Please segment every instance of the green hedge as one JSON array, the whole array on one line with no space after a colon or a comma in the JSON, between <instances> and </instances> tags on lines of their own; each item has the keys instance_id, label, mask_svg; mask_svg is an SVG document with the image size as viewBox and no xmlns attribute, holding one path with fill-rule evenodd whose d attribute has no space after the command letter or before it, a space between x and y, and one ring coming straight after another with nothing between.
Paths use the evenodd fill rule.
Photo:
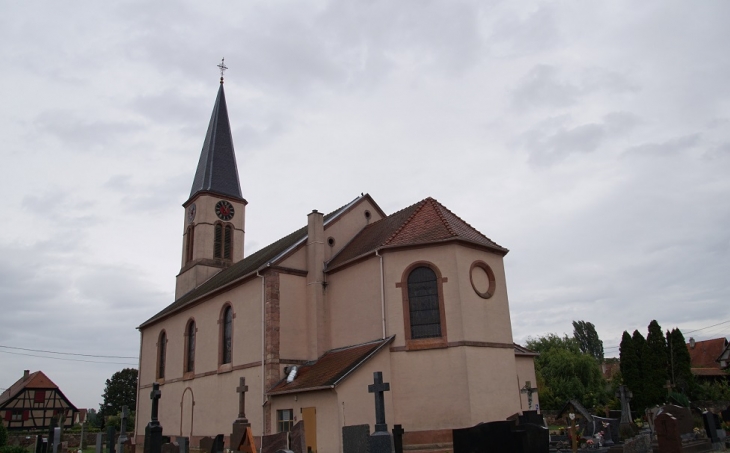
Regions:
<instances>
[{"instance_id":1,"label":"green hedge","mask_svg":"<svg viewBox=\"0 0 730 453\"><path fill-rule=\"evenodd\" d=\"M10 445L6 445L1 447L0 448L0 453L29 453L29 450L20 446Z\"/></svg>"}]
</instances>

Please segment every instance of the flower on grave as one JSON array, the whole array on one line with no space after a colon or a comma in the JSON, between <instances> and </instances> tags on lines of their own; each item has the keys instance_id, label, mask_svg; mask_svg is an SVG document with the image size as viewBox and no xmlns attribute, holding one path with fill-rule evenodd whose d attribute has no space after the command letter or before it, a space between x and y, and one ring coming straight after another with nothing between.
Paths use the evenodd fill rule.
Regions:
<instances>
[{"instance_id":1,"label":"flower on grave","mask_svg":"<svg viewBox=\"0 0 730 453\"><path fill-rule=\"evenodd\" d=\"M587 445L592 446L594 443L595 442L591 439L588 439L586 442Z\"/></svg>"}]
</instances>

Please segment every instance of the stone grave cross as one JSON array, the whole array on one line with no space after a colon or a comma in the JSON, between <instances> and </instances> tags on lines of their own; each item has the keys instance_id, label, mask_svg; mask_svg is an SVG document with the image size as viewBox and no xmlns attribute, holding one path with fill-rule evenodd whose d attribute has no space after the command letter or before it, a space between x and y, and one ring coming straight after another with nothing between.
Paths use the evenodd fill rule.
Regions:
<instances>
[{"instance_id":1,"label":"stone grave cross","mask_svg":"<svg viewBox=\"0 0 730 453\"><path fill-rule=\"evenodd\" d=\"M245 383L245 377L240 377L240 383L236 390L239 395L239 407L238 420L236 421L241 421L243 423L248 423L245 413L245 394L249 388Z\"/></svg>"},{"instance_id":2,"label":"stone grave cross","mask_svg":"<svg viewBox=\"0 0 730 453\"><path fill-rule=\"evenodd\" d=\"M117 441L118 445L117 451L120 453L123 453L123 445L128 439L126 431L126 427L127 419L129 416L129 411L126 405L122 407L120 423L120 434Z\"/></svg>"},{"instance_id":3,"label":"stone grave cross","mask_svg":"<svg viewBox=\"0 0 730 453\"><path fill-rule=\"evenodd\" d=\"M670 382L672 381L666 379L666 383L663 387L667 389L667 394L668 396L671 394L672 390L673 386L674 387L676 386Z\"/></svg>"},{"instance_id":4,"label":"stone grave cross","mask_svg":"<svg viewBox=\"0 0 730 453\"><path fill-rule=\"evenodd\" d=\"M619 397L621 401L621 411L622 411L620 423L623 424L631 424L632 422L630 413L630 409L629 402L633 395L631 391L625 385L621 385L616 393L616 397Z\"/></svg>"},{"instance_id":5,"label":"stone grave cross","mask_svg":"<svg viewBox=\"0 0 730 453\"><path fill-rule=\"evenodd\" d=\"M152 401L151 418L145 429L144 449L144 453L161 453L162 445L162 433L163 429L158 419L158 406L161 395L158 383L154 383L150 395Z\"/></svg>"},{"instance_id":6,"label":"stone grave cross","mask_svg":"<svg viewBox=\"0 0 730 453\"><path fill-rule=\"evenodd\" d=\"M368 393L374 393L375 401L375 409L376 417L375 432L387 432L387 425L385 421L384 391L390 391L390 384L383 382L382 372L373 372L374 376L374 383L368 386Z\"/></svg>"},{"instance_id":7,"label":"stone grave cross","mask_svg":"<svg viewBox=\"0 0 730 453\"><path fill-rule=\"evenodd\" d=\"M526 381L525 386L519 392L527 394L528 404L528 410L532 410L532 406L533 400L532 395L537 392L538 388L532 388L531 385L531 381Z\"/></svg>"}]
</instances>

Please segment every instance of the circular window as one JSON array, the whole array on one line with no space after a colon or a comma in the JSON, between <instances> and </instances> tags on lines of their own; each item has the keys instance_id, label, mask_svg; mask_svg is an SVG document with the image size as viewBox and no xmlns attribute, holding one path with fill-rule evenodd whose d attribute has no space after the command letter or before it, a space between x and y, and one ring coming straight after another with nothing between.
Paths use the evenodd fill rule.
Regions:
<instances>
[{"instance_id":1,"label":"circular window","mask_svg":"<svg viewBox=\"0 0 730 453\"><path fill-rule=\"evenodd\" d=\"M328 245L332 247L335 243L335 239L333 237L329 237L327 240Z\"/></svg>"},{"instance_id":2,"label":"circular window","mask_svg":"<svg viewBox=\"0 0 730 453\"><path fill-rule=\"evenodd\" d=\"M482 298L487 299L492 297L496 288L496 284L494 274L491 268L484 261L476 261L471 265L470 274L470 278L471 284L475 292Z\"/></svg>"}]
</instances>

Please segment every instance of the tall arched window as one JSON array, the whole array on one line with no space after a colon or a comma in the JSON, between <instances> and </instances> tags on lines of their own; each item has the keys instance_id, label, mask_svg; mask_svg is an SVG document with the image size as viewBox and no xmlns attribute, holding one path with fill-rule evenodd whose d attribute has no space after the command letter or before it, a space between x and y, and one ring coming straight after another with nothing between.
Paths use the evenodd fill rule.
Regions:
<instances>
[{"instance_id":1,"label":"tall arched window","mask_svg":"<svg viewBox=\"0 0 730 453\"><path fill-rule=\"evenodd\" d=\"M222 320L221 337L222 342L221 359L221 364L227 364L231 363L232 357L232 347L233 313L230 305L224 309Z\"/></svg>"},{"instance_id":2,"label":"tall arched window","mask_svg":"<svg viewBox=\"0 0 730 453\"><path fill-rule=\"evenodd\" d=\"M165 375L166 348L167 339L165 331L163 330L160 334L158 342L158 356L157 379L164 379Z\"/></svg>"},{"instance_id":3,"label":"tall arched window","mask_svg":"<svg viewBox=\"0 0 730 453\"><path fill-rule=\"evenodd\" d=\"M185 261L186 263L190 262L193 258L194 236L194 226L190 225L187 230L186 251L186 257Z\"/></svg>"},{"instance_id":4,"label":"tall arched window","mask_svg":"<svg viewBox=\"0 0 730 453\"><path fill-rule=\"evenodd\" d=\"M188 324L186 332L186 341L185 372L194 372L195 358L195 347L196 325L194 320L191 320Z\"/></svg>"},{"instance_id":5,"label":"tall arched window","mask_svg":"<svg viewBox=\"0 0 730 453\"><path fill-rule=\"evenodd\" d=\"M422 266L414 269L408 276L408 292L411 338L412 339L439 337L441 336L441 320L439 303L438 284L437 276L432 269Z\"/></svg>"},{"instance_id":6,"label":"tall arched window","mask_svg":"<svg viewBox=\"0 0 730 453\"><path fill-rule=\"evenodd\" d=\"M231 259L232 250L233 228L230 224L225 225L216 222L214 232L214 258Z\"/></svg>"}]
</instances>

